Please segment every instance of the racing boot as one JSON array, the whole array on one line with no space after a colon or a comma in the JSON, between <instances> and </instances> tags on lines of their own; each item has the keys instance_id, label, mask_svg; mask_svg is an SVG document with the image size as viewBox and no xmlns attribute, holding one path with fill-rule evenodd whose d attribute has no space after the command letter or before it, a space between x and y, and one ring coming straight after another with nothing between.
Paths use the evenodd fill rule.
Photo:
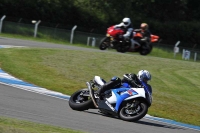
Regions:
<instances>
[{"instance_id":1,"label":"racing boot","mask_svg":"<svg viewBox=\"0 0 200 133\"><path fill-rule=\"evenodd\" d=\"M93 81L97 87L98 89L103 85L105 84L105 81L99 76L95 76L93 80Z\"/></svg>"}]
</instances>

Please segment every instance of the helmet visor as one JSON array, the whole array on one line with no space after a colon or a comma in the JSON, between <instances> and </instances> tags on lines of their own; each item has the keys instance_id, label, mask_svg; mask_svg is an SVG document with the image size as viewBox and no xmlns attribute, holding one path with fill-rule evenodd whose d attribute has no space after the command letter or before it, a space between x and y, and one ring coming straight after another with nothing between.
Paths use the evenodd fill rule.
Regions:
<instances>
[{"instance_id":1,"label":"helmet visor","mask_svg":"<svg viewBox=\"0 0 200 133\"><path fill-rule=\"evenodd\" d=\"M123 25L128 25L130 23L126 22L122 22L125 24Z\"/></svg>"}]
</instances>

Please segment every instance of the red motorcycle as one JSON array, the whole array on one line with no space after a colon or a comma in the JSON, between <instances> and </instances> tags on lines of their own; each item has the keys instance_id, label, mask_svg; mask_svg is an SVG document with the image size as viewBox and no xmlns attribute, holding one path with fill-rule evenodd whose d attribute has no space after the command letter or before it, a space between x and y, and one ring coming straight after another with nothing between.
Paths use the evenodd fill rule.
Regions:
<instances>
[{"instance_id":1,"label":"red motorcycle","mask_svg":"<svg viewBox=\"0 0 200 133\"><path fill-rule=\"evenodd\" d=\"M135 30L133 34L133 38L135 45L133 49L131 49L131 44L130 40L124 40L122 36L123 36L124 32L122 29L118 28L114 28L114 26L112 26L108 28L107 31L106 37L103 38L100 43L99 48L100 50L104 50L108 48L112 48L117 50L119 52L123 52L121 53L128 52L138 52L142 55L146 55L150 53L151 52L153 47L152 43L157 42L159 38L159 36L155 35L151 35L151 42L149 43L147 43L140 40L143 38L140 30Z\"/></svg>"},{"instance_id":2,"label":"red motorcycle","mask_svg":"<svg viewBox=\"0 0 200 133\"><path fill-rule=\"evenodd\" d=\"M118 52L122 52L122 53L126 52L130 49L131 45L131 42L129 41L125 41L122 36L123 36L124 32L122 29L118 28L114 28L114 26L112 26L108 28L107 31L106 37L104 37L101 41L99 46L100 50L104 50L108 48L112 48L117 50Z\"/></svg>"}]
</instances>

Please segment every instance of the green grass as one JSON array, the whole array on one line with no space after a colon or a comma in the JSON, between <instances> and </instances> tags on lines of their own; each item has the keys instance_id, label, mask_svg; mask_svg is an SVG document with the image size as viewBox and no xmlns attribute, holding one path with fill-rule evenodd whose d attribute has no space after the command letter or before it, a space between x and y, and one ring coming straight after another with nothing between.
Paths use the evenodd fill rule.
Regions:
<instances>
[{"instance_id":1,"label":"green grass","mask_svg":"<svg viewBox=\"0 0 200 133\"><path fill-rule=\"evenodd\" d=\"M26 121L22 121L22 120L8 118L4 117L0 117L0 133L84 133L80 131L70 130L72 129L66 129L59 127L52 126L48 125L35 123Z\"/></svg>"},{"instance_id":2,"label":"green grass","mask_svg":"<svg viewBox=\"0 0 200 133\"><path fill-rule=\"evenodd\" d=\"M200 76L200 63L196 62L182 60L168 59L166 58L173 55L160 50L164 56L164 58L154 57L156 49L152 51L151 55L147 56L141 56L137 54L119 54L113 53L85 51L69 50L48 49L30 48L16 48L12 49L0 49L0 68L16 77L33 84L52 90L64 93L70 95L77 90L86 87L84 82L91 80L96 74L108 81L113 75L121 77L123 74L133 72L135 73L141 69L146 69L150 71L152 75L152 79L150 82L153 88L153 103L149 110L148 114L155 116L171 119L181 122L200 126L200 91L200 84L199 80ZM40 42L40 39L36 40Z\"/></svg>"}]
</instances>

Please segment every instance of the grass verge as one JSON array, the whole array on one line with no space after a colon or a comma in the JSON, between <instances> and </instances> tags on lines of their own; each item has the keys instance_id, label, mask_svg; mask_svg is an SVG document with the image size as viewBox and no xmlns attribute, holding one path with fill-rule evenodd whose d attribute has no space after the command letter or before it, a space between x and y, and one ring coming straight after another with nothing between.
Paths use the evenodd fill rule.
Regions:
<instances>
[{"instance_id":1,"label":"grass verge","mask_svg":"<svg viewBox=\"0 0 200 133\"><path fill-rule=\"evenodd\" d=\"M26 121L19 120L17 119L13 119L5 117L0 117L0 133L84 133L80 131L70 130L72 129L66 129L59 127L52 126L48 125L35 123Z\"/></svg>"},{"instance_id":2,"label":"grass verge","mask_svg":"<svg viewBox=\"0 0 200 133\"><path fill-rule=\"evenodd\" d=\"M172 119L182 122L196 125L200 125L200 119L196 119L200 117L200 98L199 100L200 95L199 91L200 87L199 79L200 71L199 72L200 63L177 60L163 58L126 54L121 54L101 52L68 50L48 49L25 48L17 48L13 49L0 49L0 67L14 76L26 81L48 89L64 93L69 95L81 88L85 88L85 82L91 80L96 74L108 81L113 75L121 77L125 73L136 72L141 69L146 69L150 71L152 75L152 81L149 81L153 88L153 103L149 110L150 115Z\"/></svg>"}]
</instances>

